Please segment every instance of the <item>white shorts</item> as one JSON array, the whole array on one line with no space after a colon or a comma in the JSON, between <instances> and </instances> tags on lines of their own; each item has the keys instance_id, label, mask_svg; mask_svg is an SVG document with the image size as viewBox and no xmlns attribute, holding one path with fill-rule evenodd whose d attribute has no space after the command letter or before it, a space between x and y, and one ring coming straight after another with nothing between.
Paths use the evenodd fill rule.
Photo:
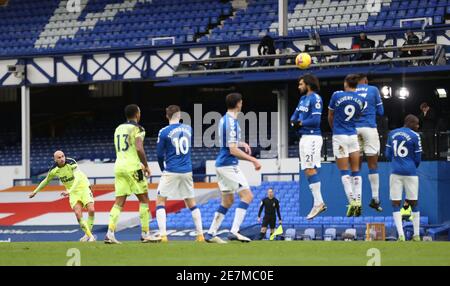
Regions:
<instances>
[{"instance_id":1,"label":"white shorts","mask_svg":"<svg viewBox=\"0 0 450 286\"><path fill-rule=\"evenodd\" d=\"M363 128L357 128L358 137L360 148L360 152L370 156L378 155L380 151L380 142L377 128L361 127Z\"/></svg>"},{"instance_id":2,"label":"white shorts","mask_svg":"<svg viewBox=\"0 0 450 286\"><path fill-rule=\"evenodd\" d=\"M402 197L403 189L405 190L407 200L418 200L418 187L419 183L418 180L418 176L403 176L394 174L390 174L390 199L393 201L401 201Z\"/></svg>"},{"instance_id":3,"label":"white shorts","mask_svg":"<svg viewBox=\"0 0 450 286\"><path fill-rule=\"evenodd\" d=\"M359 152L360 148L359 147L358 139L357 135L333 135L332 137L333 151L335 158L339 159L342 158L348 158L350 153Z\"/></svg>"},{"instance_id":4,"label":"white shorts","mask_svg":"<svg viewBox=\"0 0 450 286\"><path fill-rule=\"evenodd\" d=\"M240 166L226 166L222 167L217 167L216 170L219 188L221 192L239 192L245 189L250 189L247 181L245 177L239 167Z\"/></svg>"},{"instance_id":5,"label":"white shorts","mask_svg":"<svg viewBox=\"0 0 450 286\"><path fill-rule=\"evenodd\" d=\"M302 136L299 143L299 152L300 158L301 170L317 168L321 168L321 152L323 141L322 136L314 135L309 135L305 136Z\"/></svg>"},{"instance_id":6,"label":"white shorts","mask_svg":"<svg viewBox=\"0 0 450 286\"><path fill-rule=\"evenodd\" d=\"M168 198L181 199L187 199L195 197L193 183L193 179L192 172L186 173L179 173L163 172L163 173L159 182L157 190L157 194L162 197Z\"/></svg>"}]
</instances>

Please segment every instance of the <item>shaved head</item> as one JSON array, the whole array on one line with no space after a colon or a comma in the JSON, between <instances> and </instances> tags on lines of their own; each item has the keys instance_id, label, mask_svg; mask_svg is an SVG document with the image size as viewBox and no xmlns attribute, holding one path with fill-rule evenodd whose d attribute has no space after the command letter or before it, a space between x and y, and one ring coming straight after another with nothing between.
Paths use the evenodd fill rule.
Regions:
<instances>
[{"instance_id":1,"label":"shaved head","mask_svg":"<svg viewBox=\"0 0 450 286\"><path fill-rule=\"evenodd\" d=\"M419 120L417 116L410 114L406 116L404 122L404 126L409 128L415 131L418 131L419 127Z\"/></svg>"},{"instance_id":2,"label":"shaved head","mask_svg":"<svg viewBox=\"0 0 450 286\"><path fill-rule=\"evenodd\" d=\"M65 154L61 151L59 150L54 153L54 160L58 165L59 166L64 166L65 162Z\"/></svg>"}]
</instances>

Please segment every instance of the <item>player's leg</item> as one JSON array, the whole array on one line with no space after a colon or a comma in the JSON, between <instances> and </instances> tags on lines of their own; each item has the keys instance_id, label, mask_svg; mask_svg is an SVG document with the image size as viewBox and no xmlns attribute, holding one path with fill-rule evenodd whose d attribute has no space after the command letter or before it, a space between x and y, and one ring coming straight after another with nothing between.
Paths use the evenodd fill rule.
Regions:
<instances>
[{"instance_id":1,"label":"player's leg","mask_svg":"<svg viewBox=\"0 0 450 286\"><path fill-rule=\"evenodd\" d=\"M147 242L146 238L150 237L149 232L150 214L151 216L149 209L149 201L148 194L146 191L145 193L137 194L136 195L139 201L139 214L141 226L141 241L143 242Z\"/></svg>"},{"instance_id":2,"label":"player's leg","mask_svg":"<svg viewBox=\"0 0 450 286\"><path fill-rule=\"evenodd\" d=\"M413 231L414 232L413 237L413 241L421 241L420 234L420 212L418 204L418 176L406 176L404 179L404 183L406 195L406 201L408 202L412 209Z\"/></svg>"},{"instance_id":3,"label":"player's leg","mask_svg":"<svg viewBox=\"0 0 450 286\"><path fill-rule=\"evenodd\" d=\"M359 166L360 156L359 151L357 151L349 154L349 159L351 170L351 178L353 194L354 202L355 206L354 211L354 216L360 216L361 214L362 209L361 205L362 197L362 178L360 173Z\"/></svg>"},{"instance_id":4,"label":"player's leg","mask_svg":"<svg viewBox=\"0 0 450 286\"><path fill-rule=\"evenodd\" d=\"M123 207L126 201L126 199L131 193L132 175L127 173L115 173L115 181L114 185L115 189L115 201L113 206L110 211L109 217L108 228L104 242L107 244L117 244L121 243L115 238L115 232L120 215Z\"/></svg>"},{"instance_id":5,"label":"player's leg","mask_svg":"<svg viewBox=\"0 0 450 286\"><path fill-rule=\"evenodd\" d=\"M249 188L245 188L247 189L238 190L239 198L240 196L240 201L235 211L235 215L230 233L228 237L229 240L237 240L243 242L250 242L251 240L244 236L239 233L240 227L245 217L248 208L253 199L253 194Z\"/></svg>"},{"instance_id":6,"label":"player's leg","mask_svg":"<svg viewBox=\"0 0 450 286\"><path fill-rule=\"evenodd\" d=\"M156 200L156 217L159 230L159 234L162 242L166 242L168 241L167 236L166 225L166 221L167 217L165 207L167 198L165 195L161 195L159 191L158 193L159 193Z\"/></svg>"},{"instance_id":7,"label":"player's leg","mask_svg":"<svg viewBox=\"0 0 450 286\"><path fill-rule=\"evenodd\" d=\"M149 232L149 224L151 219L149 209L148 186L148 182L142 171L143 170L137 170L134 176L131 177L131 192L136 195L136 196L139 201L139 214L141 226L141 242L147 242L147 238L150 237Z\"/></svg>"},{"instance_id":8,"label":"player's leg","mask_svg":"<svg viewBox=\"0 0 450 286\"><path fill-rule=\"evenodd\" d=\"M391 173L390 180L390 199L392 204L393 210L393 217L395 225L397 230L398 236L398 241L405 241L404 231L403 230L402 217L400 212L403 186L402 177Z\"/></svg>"},{"instance_id":9,"label":"player's leg","mask_svg":"<svg viewBox=\"0 0 450 286\"><path fill-rule=\"evenodd\" d=\"M380 151L380 142L378 132L376 128L367 128L364 133L363 140L364 138L364 151L366 155L369 172L368 178L371 186L372 198L369 206L379 212L383 211L382 210L379 197L379 185L378 162L378 155Z\"/></svg>"},{"instance_id":10,"label":"player's leg","mask_svg":"<svg viewBox=\"0 0 450 286\"><path fill-rule=\"evenodd\" d=\"M218 208L214 215L213 220L208 231L205 235L205 242L223 243L227 243L216 235L217 232L228 210L232 205L234 201L234 192L232 191L235 183L228 178L228 174L233 169L229 167L221 167L216 169L216 171L219 189L221 191L222 197L221 203Z\"/></svg>"},{"instance_id":11,"label":"player's leg","mask_svg":"<svg viewBox=\"0 0 450 286\"><path fill-rule=\"evenodd\" d=\"M198 242L202 242L205 240L203 234L203 229L202 222L201 213L200 209L196 206L195 198L191 197L193 198L184 198L185 204L191 211L192 218L196 229L197 235L196 241Z\"/></svg>"},{"instance_id":12,"label":"player's leg","mask_svg":"<svg viewBox=\"0 0 450 286\"><path fill-rule=\"evenodd\" d=\"M312 193L314 201L313 206L310 212L307 217L307 219L312 219L316 216L322 212L326 210L326 205L324 204L321 192L321 184L318 172L317 172L316 168L320 168L321 160L321 151L323 140L321 136L303 136L300 141L300 158L301 168L304 172L308 180L310 189Z\"/></svg>"},{"instance_id":13,"label":"player's leg","mask_svg":"<svg viewBox=\"0 0 450 286\"><path fill-rule=\"evenodd\" d=\"M93 232L93 228L95 216L94 200L92 192L90 188L82 192L78 197L79 203L80 201L83 207L87 210L88 214L87 224L92 234ZM91 241L96 239L94 235L90 238L87 234L80 239L81 242L85 242L91 240Z\"/></svg>"},{"instance_id":14,"label":"player's leg","mask_svg":"<svg viewBox=\"0 0 450 286\"><path fill-rule=\"evenodd\" d=\"M353 216L354 207L352 182L351 180L349 166L349 157L347 144L346 140L347 136L339 135L333 135L332 140L333 149L333 153L336 159L336 165L340 171L341 177L341 181L348 201L347 212L346 216Z\"/></svg>"},{"instance_id":15,"label":"player's leg","mask_svg":"<svg viewBox=\"0 0 450 286\"><path fill-rule=\"evenodd\" d=\"M120 243L115 237L115 232L120 215L121 212L124 205L126 201L127 196L116 196L114 204L110 211L109 218L108 226L108 230L104 241L107 244L120 244Z\"/></svg>"},{"instance_id":16,"label":"player's leg","mask_svg":"<svg viewBox=\"0 0 450 286\"><path fill-rule=\"evenodd\" d=\"M362 198L362 178L360 172L360 148L357 135L353 135L348 137L348 144L349 160L351 171L351 177L354 200L355 207L354 210L354 216L360 216L362 212L362 208L361 204Z\"/></svg>"},{"instance_id":17,"label":"player's leg","mask_svg":"<svg viewBox=\"0 0 450 286\"><path fill-rule=\"evenodd\" d=\"M205 236L205 237L206 242L223 243L227 243L221 239L217 236L216 235L219 228L224 219L225 216L228 211L228 210L232 205L234 201L234 193L230 191L226 192L222 191L222 198L220 206L219 206L217 211L215 212L213 220L209 229ZM219 188L220 186L220 181L219 183Z\"/></svg>"},{"instance_id":18,"label":"player's leg","mask_svg":"<svg viewBox=\"0 0 450 286\"><path fill-rule=\"evenodd\" d=\"M191 214L196 230L197 234L196 241L199 242L204 242L205 240L203 233L203 229L201 213L200 209L196 206L195 195L194 189L193 176L191 172L183 174L177 174L178 180L178 184L177 188L179 191L179 196L183 198L186 206L188 208L191 210Z\"/></svg>"},{"instance_id":19,"label":"player's leg","mask_svg":"<svg viewBox=\"0 0 450 286\"><path fill-rule=\"evenodd\" d=\"M91 232L87 223L83 218L82 210L83 208L83 204L79 201L77 201L73 206L72 208L76 216L78 222L80 226L83 231L89 238L88 242L89 241L95 241L95 240Z\"/></svg>"}]
</instances>

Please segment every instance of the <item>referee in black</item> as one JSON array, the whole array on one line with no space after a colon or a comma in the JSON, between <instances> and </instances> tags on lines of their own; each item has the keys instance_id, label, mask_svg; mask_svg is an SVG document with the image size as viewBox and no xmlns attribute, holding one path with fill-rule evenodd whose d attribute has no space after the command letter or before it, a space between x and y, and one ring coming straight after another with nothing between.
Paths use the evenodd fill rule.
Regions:
<instances>
[{"instance_id":1,"label":"referee in black","mask_svg":"<svg viewBox=\"0 0 450 286\"><path fill-rule=\"evenodd\" d=\"M265 211L259 238L261 241L265 237L267 230L268 225L270 227L271 235L275 231L276 223L276 217L275 210L277 214L279 219L279 225L282 221L280 213L279 201L274 196L273 189L269 188L267 192L267 197L261 201L260 208L258 214L258 222L262 221L261 220L261 214L264 207Z\"/></svg>"}]
</instances>

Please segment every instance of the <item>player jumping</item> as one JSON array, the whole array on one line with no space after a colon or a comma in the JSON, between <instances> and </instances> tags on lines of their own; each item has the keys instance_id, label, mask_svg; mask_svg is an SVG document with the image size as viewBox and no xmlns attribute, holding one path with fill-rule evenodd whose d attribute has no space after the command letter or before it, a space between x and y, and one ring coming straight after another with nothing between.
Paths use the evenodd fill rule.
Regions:
<instances>
[{"instance_id":1,"label":"player jumping","mask_svg":"<svg viewBox=\"0 0 450 286\"><path fill-rule=\"evenodd\" d=\"M382 211L379 195L379 190L378 159L378 155L380 151L380 144L376 120L376 116L382 116L384 113L383 103L378 88L374 86L368 85L368 80L366 75L361 75L357 89L358 94L366 99L367 104L363 112L359 118L356 118L356 126L360 147L360 152L366 155L369 171L368 179L369 178L372 194L372 198L369 206L379 212ZM359 163L362 164L362 158Z\"/></svg>"},{"instance_id":2,"label":"player jumping","mask_svg":"<svg viewBox=\"0 0 450 286\"><path fill-rule=\"evenodd\" d=\"M419 128L419 119L413 115L407 115L404 121L404 127L396 129L390 132L388 136L388 141L386 147L386 157L391 163L390 188L390 198L394 209L393 218L397 229L399 241L405 241L405 238L402 223L402 217L400 212L403 189L405 189L406 195L406 200L412 209L413 227L414 234L413 241L420 241L420 212L417 204L419 184L417 173L416 171L421 161L421 155L422 151L420 135L416 132Z\"/></svg>"},{"instance_id":3,"label":"player jumping","mask_svg":"<svg viewBox=\"0 0 450 286\"><path fill-rule=\"evenodd\" d=\"M94 204L94 199L90 187L90 183L87 177L79 168L75 160L70 158L66 158L64 153L61 151L56 151L54 154L54 162L46 177L39 185L29 196L29 198L33 198L36 194L49 184L54 177L58 177L66 189L60 196L69 197L70 205L76 216L81 228L85 234L80 240L82 242L92 242L96 240L92 233L95 213ZM88 219L86 222L83 218L83 208L86 208L88 212Z\"/></svg>"},{"instance_id":4,"label":"player jumping","mask_svg":"<svg viewBox=\"0 0 450 286\"><path fill-rule=\"evenodd\" d=\"M107 244L116 244L120 243L114 235L119 217L127 197L132 194L136 195L140 203L139 212L142 232L141 237L141 242L146 242L150 241L149 228L150 215L149 210L148 187L147 178L151 173L150 169L148 165L144 148L145 129L138 124L141 117L139 106L132 104L125 107L125 114L127 122L120 125L115 129L114 140L116 152L115 171L115 202L110 212L108 230L104 242Z\"/></svg>"},{"instance_id":5,"label":"player jumping","mask_svg":"<svg viewBox=\"0 0 450 286\"><path fill-rule=\"evenodd\" d=\"M359 117L365 106L365 99L357 94L356 90L360 75L350 74L345 79L344 86L346 91L337 91L332 95L329 106L328 121L333 133L333 152L336 159L337 166L341 173L341 180L349 203L347 211L347 216L361 216L361 204L362 182L360 172L360 168L359 159L360 161L359 147L355 122L355 118ZM351 176L349 169L350 162Z\"/></svg>"},{"instance_id":6,"label":"player jumping","mask_svg":"<svg viewBox=\"0 0 450 286\"><path fill-rule=\"evenodd\" d=\"M321 184L319 176L316 169L321 167L321 153L323 141L321 134L320 125L323 106L322 99L317 93L320 88L319 80L314 75L306 74L299 79L299 84L298 88L300 92L301 96L297 107L290 119L291 126L298 128L298 133L300 137L299 150L301 169L305 172L314 200L313 207L307 217L307 219L312 219L322 212L327 208L323 201L321 190Z\"/></svg>"},{"instance_id":7,"label":"player jumping","mask_svg":"<svg viewBox=\"0 0 450 286\"><path fill-rule=\"evenodd\" d=\"M232 205L234 201L234 193L237 192L241 200L236 210L234 219L230 233L228 237L229 240L237 240L243 242L250 242L251 240L239 233L239 229L244 219L248 207L253 199L253 195L245 177L240 169L238 165L238 159L246 160L253 163L256 171L260 170L261 166L258 160L250 155L252 150L249 145L240 141L241 137L241 130L237 118L242 106L242 96L238 93L230 93L226 98L227 113L221 119L219 125L219 133L221 148L218 156L216 160L216 171L219 188L222 193L222 199L221 204L215 214L209 230L205 236L206 242L223 243L227 243L219 237L216 234L228 210ZM245 152L239 149L240 147L244 148Z\"/></svg>"},{"instance_id":8,"label":"player jumping","mask_svg":"<svg viewBox=\"0 0 450 286\"><path fill-rule=\"evenodd\" d=\"M180 123L181 112L179 106L175 105L171 105L166 108L166 117L169 121L169 125L159 131L157 146L157 150L158 162L162 172L162 176L158 186L157 195L157 199L156 216L162 242L167 242L166 225L166 217L165 204L168 197L181 198L185 201L185 205L190 209L197 233L196 241L203 242L204 240L201 215L200 209L196 206L193 182L191 155L191 146L192 128L185 124Z\"/></svg>"}]
</instances>

